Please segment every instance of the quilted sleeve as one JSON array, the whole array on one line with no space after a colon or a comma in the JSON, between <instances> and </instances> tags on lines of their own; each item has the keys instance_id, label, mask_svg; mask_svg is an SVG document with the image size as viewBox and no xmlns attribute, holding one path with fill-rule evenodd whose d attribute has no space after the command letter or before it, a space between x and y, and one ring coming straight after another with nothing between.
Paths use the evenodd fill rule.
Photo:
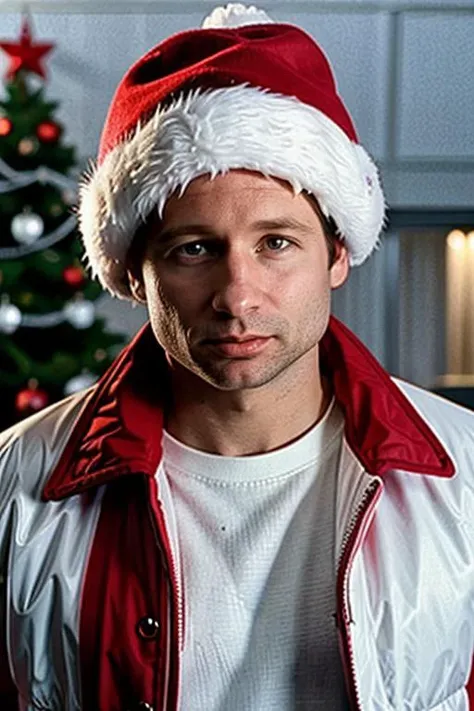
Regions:
<instances>
[{"instance_id":1,"label":"quilted sleeve","mask_svg":"<svg viewBox=\"0 0 474 711\"><path fill-rule=\"evenodd\" d=\"M7 565L9 549L10 527L12 512L12 500L15 487L15 471L11 464L10 450L11 430L0 435L0 697L2 711L18 711L19 706L17 689L12 679L10 668L6 637L6 613Z\"/></svg>"}]
</instances>

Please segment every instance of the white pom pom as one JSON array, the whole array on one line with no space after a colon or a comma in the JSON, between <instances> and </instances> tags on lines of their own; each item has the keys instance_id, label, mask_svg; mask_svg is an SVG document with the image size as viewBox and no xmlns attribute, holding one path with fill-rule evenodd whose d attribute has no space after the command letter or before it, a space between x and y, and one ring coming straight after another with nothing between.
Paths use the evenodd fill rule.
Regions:
<instances>
[{"instance_id":1,"label":"white pom pom","mask_svg":"<svg viewBox=\"0 0 474 711\"><path fill-rule=\"evenodd\" d=\"M248 25L273 23L273 21L264 11L259 9L254 6L246 6L240 3L230 3L225 7L217 7L206 17L201 25L202 29L233 27L238 27Z\"/></svg>"}]
</instances>

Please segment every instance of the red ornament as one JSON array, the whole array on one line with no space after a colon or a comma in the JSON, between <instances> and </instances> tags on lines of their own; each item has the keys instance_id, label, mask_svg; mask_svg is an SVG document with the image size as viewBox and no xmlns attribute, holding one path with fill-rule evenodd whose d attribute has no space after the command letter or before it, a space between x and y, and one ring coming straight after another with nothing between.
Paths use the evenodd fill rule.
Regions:
<instances>
[{"instance_id":1,"label":"red ornament","mask_svg":"<svg viewBox=\"0 0 474 711\"><path fill-rule=\"evenodd\" d=\"M65 268L63 272L63 278L66 283L70 286L76 288L82 287L85 281L85 276L84 272L81 267L74 266L70 266Z\"/></svg>"},{"instance_id":2,"label":"red ornament","mask_svg":"<svg viewBox=\"0 0 474 711\"><path fill-rule=\"evenodd\" d=\"M50 43L32 43L32 36L28 18L24 17L22 24L20 39L17 43L6 41L0 42L0 49L4 50L10 58L10 65L7 71L6 80L14 79L20 70L25 70L36 74L45 79L45 71L42 65L43 58L53 49L54 44Z\"/></svg>"},{"instance_id":3,"label":"red ornament","mask_svg":"<svg viewBox=\"0 0 474 711\"><path fill-rule=\"evenodd\" d=\"M46 391L43 390L38 387L38 380L32 379L28 381L28 387L18 392L15 401L16 412L22 416L26 416L34 413L44 408L49 402L49 397Z\"/></svg>"},{"instance_id":4,"label":"red ornament","mask_svg":"<svg viewBox=\"0 0 474 711\"><path fill-rule=\"evenodd\" d=\"M47 143L53 143L57 141L61 133L61 127L53 121L45 121L38 125L36 130L36 134L41 141Z\"/></svg>"},{"instance_id":5,"label":"red ornament","mask_svg":"<svg viewBox=\"0 0 474 711\"><path fill-rule=\"evenodd\" d=\"M13 124L11 120L5 117L1 117L3 118L0 118L0 137L5 137L9 135L12 131L13 129Z\"/></svg>"}]
</instances>

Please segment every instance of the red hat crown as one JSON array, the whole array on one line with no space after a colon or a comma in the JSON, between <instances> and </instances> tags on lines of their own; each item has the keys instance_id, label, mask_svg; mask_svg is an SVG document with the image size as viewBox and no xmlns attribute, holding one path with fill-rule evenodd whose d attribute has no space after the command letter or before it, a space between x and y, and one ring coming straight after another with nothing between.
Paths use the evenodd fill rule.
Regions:
<instances>
[{"instance_id":1,"label":"red hat crown","mask_svg":"<svg viewBox=\"0 0 474 711\"><path fill-rule=\"evenodd\" d=\"M295 26L284 24L269 24L226 29L192 30L175 35L151 50L131 67L117 89L107 117L100 144L99 161L141 121L151 116L157 106L169 101L171 97L199 85L206 88L245 84L266 89L276 94L292 96L322 112L344 131L350 140L357 141L357 135L350 116L337 92L335 80L326 56L310 36Z\"/></svg>"},{"instance_id":2,"label":"red hat crown","mask_svg":"<svg viewBox=\"0 0 474 711\"><path fill-rule=\"evenodd\" d=\"M193 179L207 173L211 178L234 168L252 169L289 182L297 193L303 190L315 196L325 214L332 217L349 250L350 264L361 264L377 245L384 218L384 200L376 167L359 142L350 116L338 94L333 71L323 51L307 33L293 25L272 23L261 11L235 4L215 10L205 22L205 29L192 30L174 35L149 51L131 67L120 83L112 101L101 138L98 164L82 185L79 214L86 254L93 272L114 295L131 299L126 272L126 257L137 228L155 208L162 215L167 198L178 190L182 193ZM222 22L233 26L215 27Z\"/></svg>"}]
</instances>

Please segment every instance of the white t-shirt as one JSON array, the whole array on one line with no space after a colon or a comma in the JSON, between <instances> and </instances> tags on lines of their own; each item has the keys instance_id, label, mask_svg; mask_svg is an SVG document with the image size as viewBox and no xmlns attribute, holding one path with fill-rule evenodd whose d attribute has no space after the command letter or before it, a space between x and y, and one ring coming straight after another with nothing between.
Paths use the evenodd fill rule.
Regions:
<instances>
[{"instance_id":1,"label":"white t-shirt","mask_svg":"<svg viewBox=\"0 0 474 711\"><path fill-rule=\"evenodd\" d=\"M298 440L278 450L260 455L233 457L210 454L184 445L165 431L163 435L163 458L158 474L162 490L168 488L166 510L181 590L183 617L179 711L286 711L297 709L341 711L348 708L334 616L336 603L335 496L344 422L342 414L334 399L322 420Z\"/></svg>"}]
</instances>

